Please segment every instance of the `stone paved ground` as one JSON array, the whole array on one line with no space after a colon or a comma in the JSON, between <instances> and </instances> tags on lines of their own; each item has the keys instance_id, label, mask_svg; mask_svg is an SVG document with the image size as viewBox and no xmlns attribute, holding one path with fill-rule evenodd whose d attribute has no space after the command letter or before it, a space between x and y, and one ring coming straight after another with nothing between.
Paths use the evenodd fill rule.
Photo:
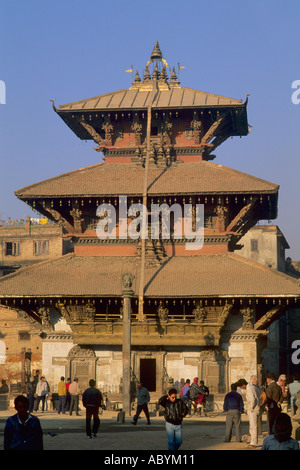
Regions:
<instances>
[{"instance_id":1,"label":"stone paved ground","mask_svg":"<svg viewBox=\"0 0 300 470\"><path fill-rule=\"evenodd\" d=\"M115 451L167 451L167 442L164 417L153 417L151 426L146 425L145 417L139 420L136 427L131 424L132 418L128 417L123 424L117 423L117 413L105 411L101 417L100 431L97 438L87 439L85 432L85 412L81 410L81 416L59 415L53 411L35 413L40 419L44 435L44 450L90 450ZM225 416L222 412L219 416L211 418L200 417L185 419L183 425L183 442L180 451L213 450L250 450L247 446L247 437L249 425L247 415L242 416L243 443L236 443L234 435L230 443L224 443L225 421ZM0 449L3 450L3 431L7 417L12 415L16 412L12 409L8 411L0 412ZM263 422L264 437L268 434L265 416ZM258 451L264 439L260 437ZM56 434L52 437L49 433Z\"/></svg>"}]
</instances>

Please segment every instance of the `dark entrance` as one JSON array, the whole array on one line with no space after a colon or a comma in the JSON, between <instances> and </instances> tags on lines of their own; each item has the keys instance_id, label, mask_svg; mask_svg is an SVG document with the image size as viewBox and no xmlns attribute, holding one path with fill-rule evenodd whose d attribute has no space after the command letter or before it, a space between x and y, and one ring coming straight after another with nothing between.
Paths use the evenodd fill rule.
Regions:
<instances>
[{"instance_id":1,"label":"dark entrance","mask_svg":"<svg viewBox=\"0 0 300 470\"><path fill-rule=\"evenodd\" d=\"M149 392L153 392L156 391L156 360L154 359L140 359L140 381L142 382L143 386L147 388Z\"/></svg>"}]
</instances>

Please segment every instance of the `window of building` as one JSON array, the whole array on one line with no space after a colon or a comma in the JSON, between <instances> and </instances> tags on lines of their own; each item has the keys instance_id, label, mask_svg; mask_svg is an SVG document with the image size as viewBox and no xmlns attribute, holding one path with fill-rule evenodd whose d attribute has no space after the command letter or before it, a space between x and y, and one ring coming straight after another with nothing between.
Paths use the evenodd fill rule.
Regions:
<instances>
[{"instance_id":1,"label":"window of building","mask_svg":"<svg viewBox=\"0 0 300 470\"><path fill-rule=\"evenodd\" d=\"M5 247L5 254L8 255L12 256L16 256L20 255L20 242L6 242Z\"/></svg>"},{"instance_id":2,"label":"window of building","mask_svg":"<svg viewBox=\"0 0 300 470\"><path fill-rule=\"evenodd\" d=\"M30 341L30 333L27 331L21 331L18 333L19 339L19 341Z\"/></svg>"},{"instance_id":3,"label":"window of building","mask_svg":"<svg viewBox=\"0 0 300 470\"><path fill-rule=\"evenodd\" d=\"M41 241L34 241L34 255L41 255L48 254L49 250L49 242L48 240L45 240Z\"/></svg>"},{"instance_id":4,"label":"window of building","mask_svg":"<svg viewBox=\"0 0 300 470\"><path fill-rule=\"evenodd\" d=\"M258 252L258 240L254 239L251 239L251 252Z\"/></svg>"}]
</instances>

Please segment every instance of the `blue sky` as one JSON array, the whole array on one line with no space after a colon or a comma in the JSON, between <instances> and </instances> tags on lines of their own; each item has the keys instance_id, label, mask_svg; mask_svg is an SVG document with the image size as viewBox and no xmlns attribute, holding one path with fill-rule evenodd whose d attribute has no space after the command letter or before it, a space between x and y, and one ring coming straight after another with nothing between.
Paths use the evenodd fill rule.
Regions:
<instances>
[{"instance_id":1,"label":"blue sky","mask_svg":"<svg viewBox=\"0 0 300 470\"><path fill-rule=\"evenodd\" d=\"M300 13L300 2L293 0L286 2L274 0L244 2L232 0L225 1L134 0L109 2L98 0L26 1L2 0L0 8L0 79L6 84L6 104L0 104L0 149L1 161L0 218L20 218L32 214L29 208L15 197L14 191L25 186L62 173L99 162L100 155L92 149L95 143L80 141L53 111L49 100L54 99L57 105L129 87L132 76L124 71L132 65L141 75L157 39L170 66L177 66L177 62L186 67L179 76L182 86L244 100L249 93L248 119L253 131L247 137L229 139L216 152L216 162L267 180L280 185L278 217L273 223L278 224L291 247L285 254L300 261L299 170L300 105L292 104L292 82L300 79L299 21Z\"/></svg>"}]
</instances>

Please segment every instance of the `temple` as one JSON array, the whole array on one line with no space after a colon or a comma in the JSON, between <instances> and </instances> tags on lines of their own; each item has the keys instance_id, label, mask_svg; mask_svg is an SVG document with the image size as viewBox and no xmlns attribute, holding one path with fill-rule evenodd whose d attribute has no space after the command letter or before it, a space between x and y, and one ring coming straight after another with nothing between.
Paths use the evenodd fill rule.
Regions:
<instances>
[{"instance_id":1,"label":"temple","mask_svg":"<svg viewBox=\"0 0 300 470\"><path fill-rule=\"evenodd\" d=\"M196 376L204 380L214 394L226 393L234 380L255 373L264 374L263 357L269 326L289 308L299 308L300 288L298 280L240 255L240 239L261 220L274 220L277 216L279 186L272 183L216 163L214 152L226 139L248 135L247 100L233 99L184 87L180 83L178 70L168 65L157 42L142 74L136 72L130 87L95 97L53 107L56 114L80 140L93 140L100 158L98 163L30 185L16 191L16 196L45 217L59 224L64 237L73 241L74 252L24 268L0 279L0 304L15 310L31 323L31 331L43 337L42 371L50 383L58 383L60 376L77 376L83 385L93 376L101 389L117 393L123 388L125 306L130 315L128 340L131 381L142 380L154 397L160 395L168 382ZM190 218L193 234L198 223L197 208L204 207L202 244L187 249L190 239L183 230L178 237L178 220L184 223L184 216L176 219L174 207ZM153 208L159 208L157 236L152 236ZM147 210L146 237L141 237L141 215L144 206ZM163 230L167 219L169 231Z\"/></svg>"}]
</instances>

